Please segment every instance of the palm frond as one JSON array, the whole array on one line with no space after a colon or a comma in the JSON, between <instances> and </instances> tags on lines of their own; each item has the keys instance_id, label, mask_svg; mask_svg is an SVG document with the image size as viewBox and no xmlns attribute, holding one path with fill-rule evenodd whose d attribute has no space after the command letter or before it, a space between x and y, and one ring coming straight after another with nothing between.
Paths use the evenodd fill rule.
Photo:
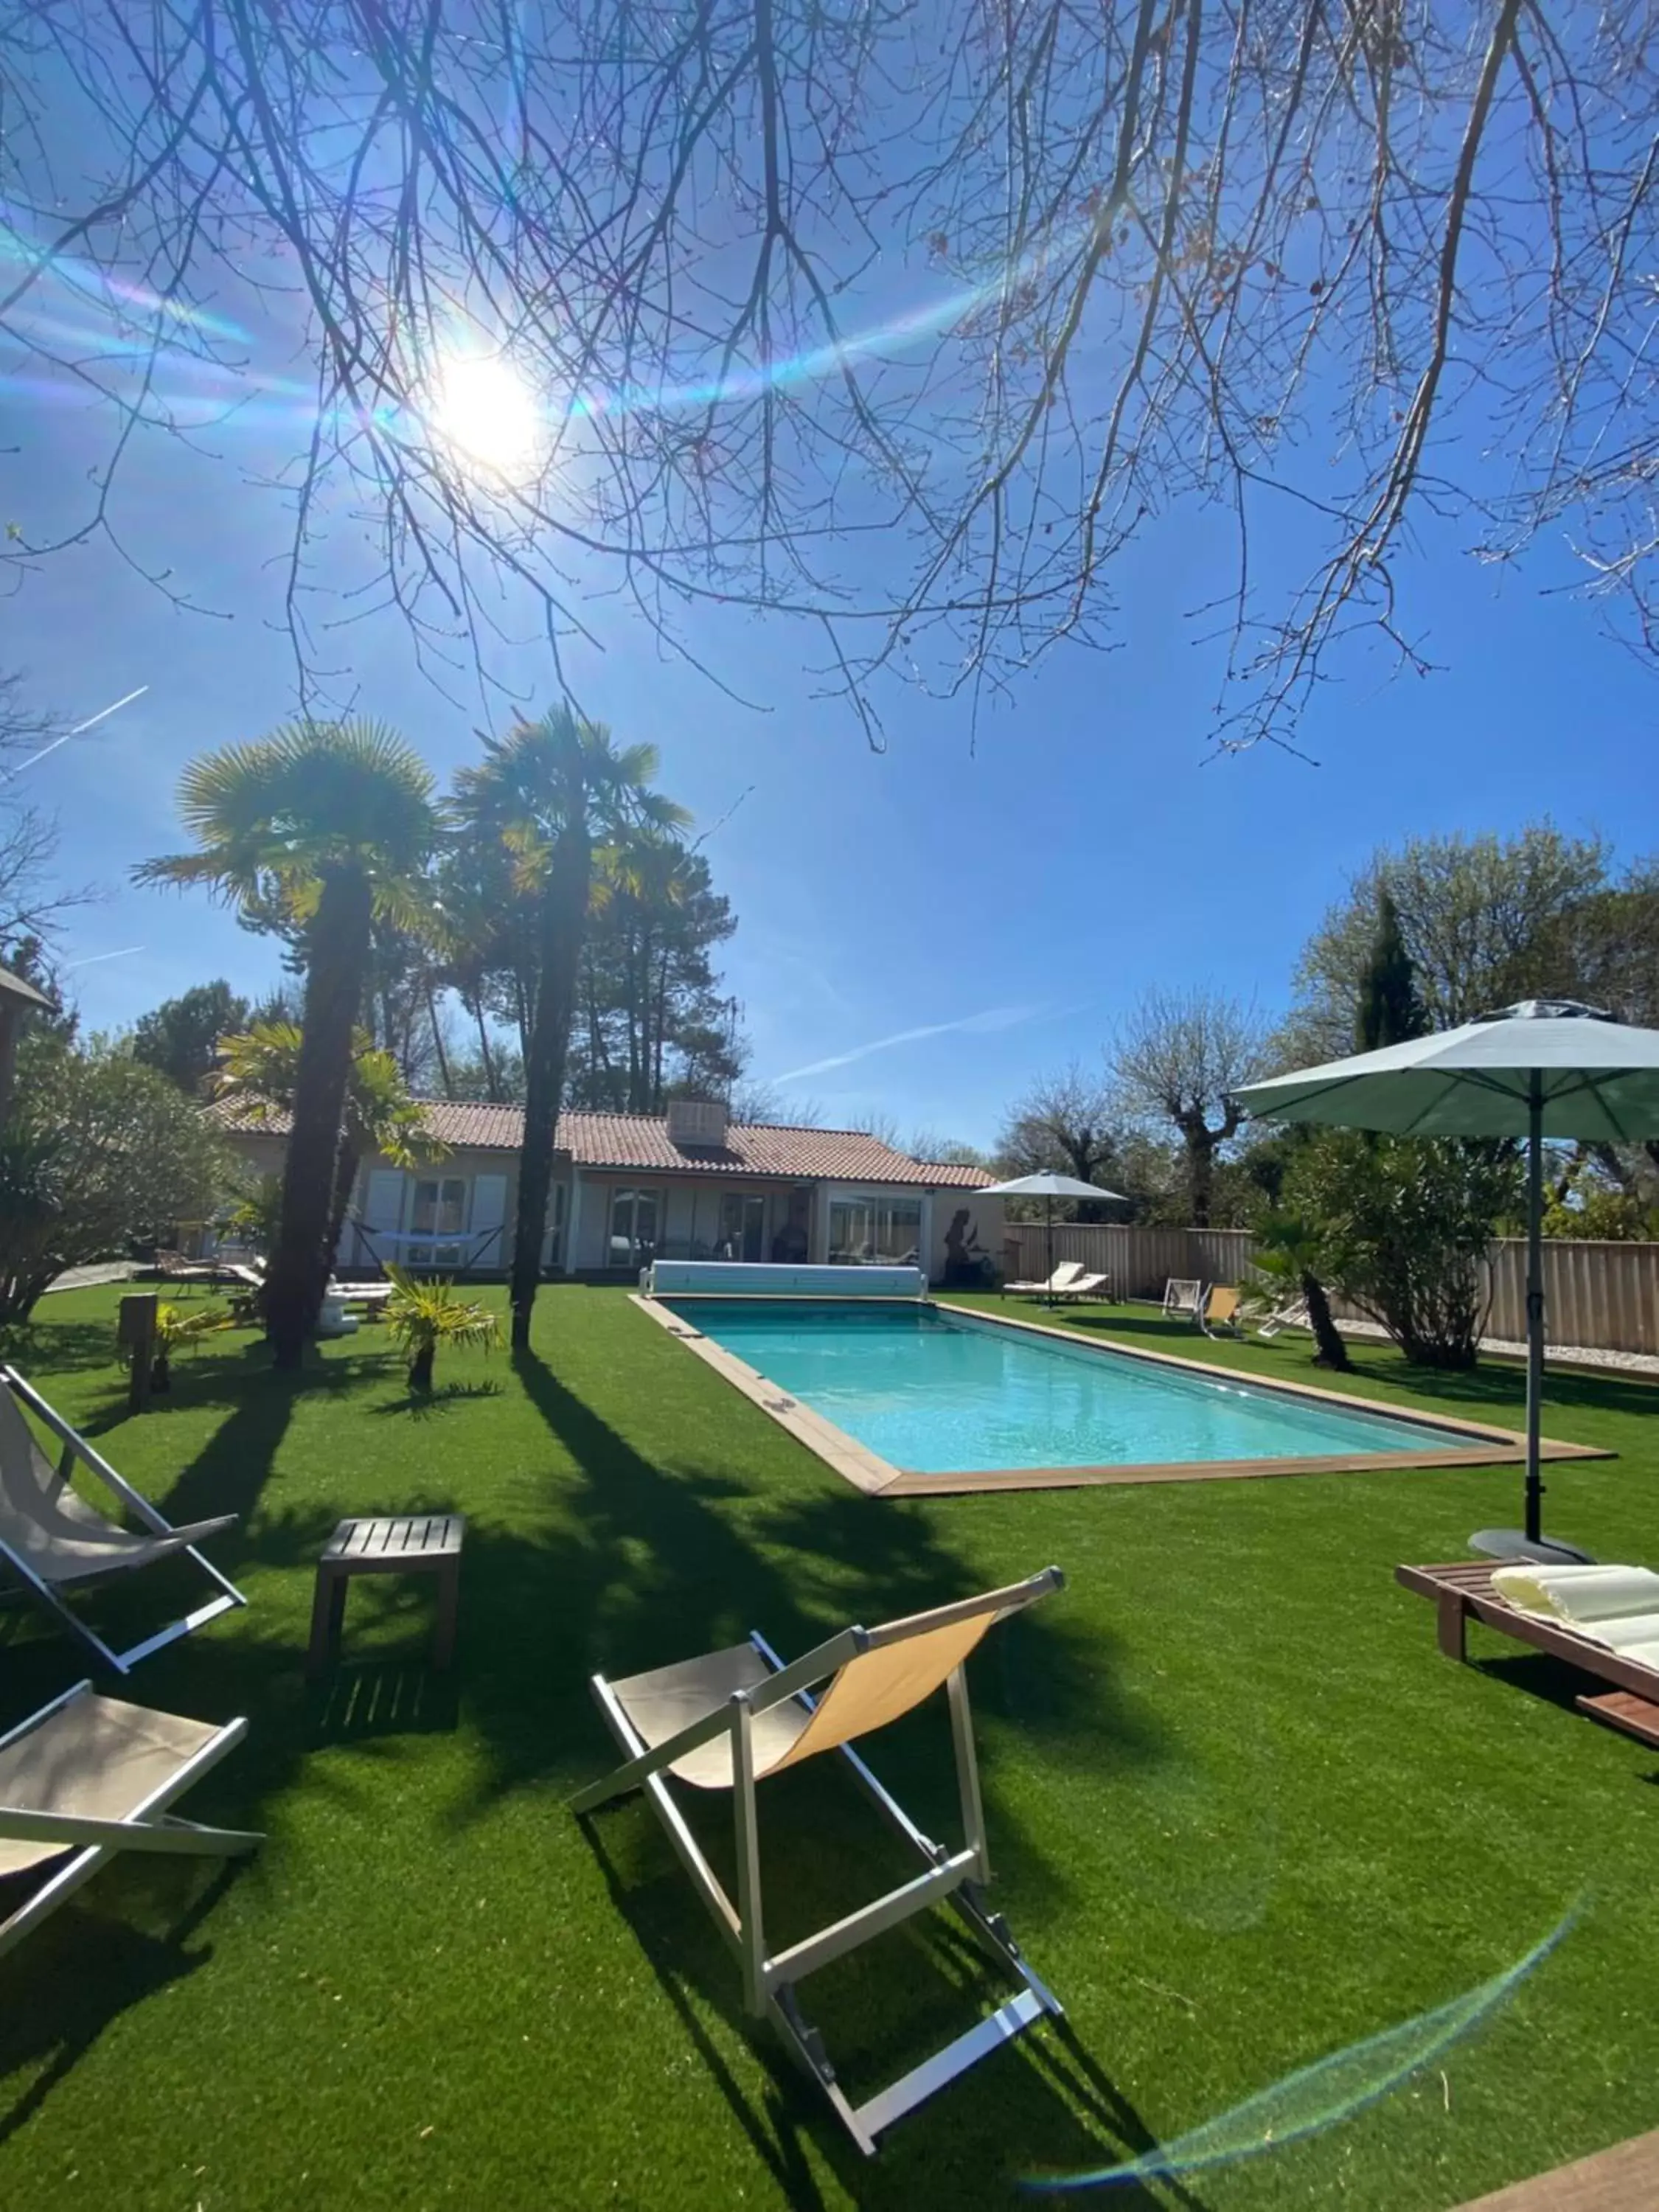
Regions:
<instances>
[{"instance_id":1,"label":"palm frond","mask_svg":"<svg viewBox=\"0 0 1659 2212\"><path fill-rule=\"evenodd\" d=\"M442 1345L492 1347L500 1340L500 1317L477 1303L458 1297L453 1283L447 1279L421 1279L395 1265L386 1269L394 1291L386 1307L385 1320L393 1337L410 1354Z\"/></svg>"},{"instance_id":2,"label":"palm frond","mask_svg":"<svg viewBox=\"0 0 1659 2212\"><path fill-rule=\"evenodd\" d=\"M330 866L359 866L373 875L380 906L402 908L403 888L422 872L441 835L430 771L408 744L383 724L299 722L283 725L264 738L227 745L190 763L179 781L179 814L199 850L147 863L134 872L137 882L206 884L246 906L272 896L295 920L307 920L316 908L320 877Z\"/></svg>"}]
</instances>

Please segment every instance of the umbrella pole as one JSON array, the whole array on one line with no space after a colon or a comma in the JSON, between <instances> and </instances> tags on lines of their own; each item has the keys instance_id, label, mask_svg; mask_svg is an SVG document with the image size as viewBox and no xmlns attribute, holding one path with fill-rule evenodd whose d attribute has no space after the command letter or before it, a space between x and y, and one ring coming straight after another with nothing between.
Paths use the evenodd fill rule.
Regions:
<instances>
[{"instance_id":1,"label":"umbrella pole","mask_svg":"<svg viewBox=\"0 0 1659 2212\"><path fill-rule=\"evenodd\" d=\"M1529 1102L1529 1133L1528 1228L1525 1534L1530 1542L1540 1541L1542 1484L1540 1470L1541 1402L1544 1372L1545 1316L1542 1273L1543 1149L1541 1082L1534 1075Z\"/></svg>"},{"instance_id":2,"label":"umbrella pole","mask_svg":"<svg viewBox=\"0 0 1659 2212\"><path fill-rule=\"evenodd\" d=\"M1051 1196L1045 1196L1045 1246L1046 1263L1044 1304L1051 1309L1054 1303L1052 1283L1054 1268L1053 1258L1053 1200Z\"/></svg>"}]
</instances>

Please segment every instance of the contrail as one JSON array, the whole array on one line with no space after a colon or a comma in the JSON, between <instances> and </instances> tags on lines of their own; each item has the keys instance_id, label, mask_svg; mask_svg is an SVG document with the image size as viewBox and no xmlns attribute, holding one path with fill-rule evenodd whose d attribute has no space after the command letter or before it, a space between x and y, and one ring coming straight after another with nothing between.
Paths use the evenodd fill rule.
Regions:
<instances>
[{"instance_id":1,"label":"contrail","mask_svg":"<svg viewBox=\"0 0 1659 2212\"><path fill-rule=\"evenodd\" d=\"M139 686L103 709L62 734L9 773L9 780L48 757L70 739L90 729L148 691L150 687L146 684Z\"/></svg>"},{"instance_id":2,"label":"contrail","mask_svg":"<svg viewBox=\"0 0 1659 2212\"><path fill-rule=\"evenodd\" d=\"M140 945L87 957L64 963L65 971L92 964L96 964L143 952L148 949L145 945Z\"/></svg>"},{"instance_id":3,"label":"contrail","mask_svg":"<svg viewBox=\"0 0 1659 2212\"><path fill-rule=\"evenodd\" d=\"M919 1026L871 1041L779 1075L773 1079L779 1083L789 1083L838 1068L891 1048L960 1031L992 1032L1012 1027L1035 1018L1044 1010L1039 1006L995 1006L961 1018Z\"/></svg>"}]
</instances>

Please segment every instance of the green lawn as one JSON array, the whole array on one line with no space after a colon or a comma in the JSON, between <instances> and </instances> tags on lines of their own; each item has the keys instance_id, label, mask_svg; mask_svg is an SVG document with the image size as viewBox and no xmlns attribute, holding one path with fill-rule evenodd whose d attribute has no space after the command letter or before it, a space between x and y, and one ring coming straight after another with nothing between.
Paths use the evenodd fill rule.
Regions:
<instances>
[{"instance_id":1,"label":"green lawn","mask_svg":"<svg viewBox=\"0 0 1659 2212\"><path fill-rule=\"evenodd\" d=\"M1501 2014L1417 2081L1328 2132L1133 2201L1215 2209L1340 2205L1428 2212L1658 2124L1659 1760L1572 1713L1572 1678L1475 1631L1476 1667L1457 1670L1437 1656L1431 1609L1391 1583L1397 1561L1458 1557L1471 1528L1517 1516L1513 1468L1103 1489L884 1504L860 1498L612 1291L544 1291L532 1359L467 1354L440 1363L454 1394L413 1408L384 1336L365 1330L291 1386L240 1335L181 1361L171 1405L129 1421L110 1356L113 1292L48 1299L18 1363L178 1518L234 1509L241 1530L216 1550L252 1602L143 1668L133 1694L195 1715L251 1717L252 1738L183 1810L270 1832L264 1854L227 1877L178 1865L109 1874L0 1966L0 2204L149 2212L347 2207L959 2207L1012 2203L1021 2173L1098 2166L1194 2127L1283 2075L1486 1981L1580 1902L1577 1927ZM904 2124L867 2168L738 2005L736 1973L647 1812L631 1802L579 1828L563 1802L610 1755L585 1677L669 1662L760 1627L788 1655L850 1617L874 1620L1014 1577L1054 1559L1070 1586L988 1644L974 1674L998 1902L1070 2009L1070 2040L1044 2030ZM424 1676L425 1595L390 1583L353 1591L345 1673L322 1695L301 1683L313 1557L341 1513L441 1506L469 1513L457 1696ZM1553 1382L1546 1431L1620 1454L1550 1472L1549 1522L1607 1558L1655 1557L1659 1392L1616 1377ZM855 2095L959 2024L960 1948L914 1925L806 1985ZM889 1881L902 1862L832 1760L769 1786L767 1874L780 1942ZM1368 1346L1353 1389L1518 1424L1519 1374L1434 1378ZM929 1712L876 1741L874 1761L935 1832L951 1832L948 1730ZM9 1725L85 1670L65 1641L9 1614L0 1627L0 1725ZM1146 1311L1067 1315L1069 1326L1310 1380L1306 1342L1205 1346Z\"/></svg>"}]
</instances>

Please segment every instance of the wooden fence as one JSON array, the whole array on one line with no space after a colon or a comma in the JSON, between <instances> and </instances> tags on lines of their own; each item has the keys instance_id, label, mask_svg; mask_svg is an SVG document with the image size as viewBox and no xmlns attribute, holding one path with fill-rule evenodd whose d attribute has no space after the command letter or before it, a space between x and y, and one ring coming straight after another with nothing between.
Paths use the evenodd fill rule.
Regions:
<instances>
[{"instance_id":1,"label":"wooden fence","mask_svg":"<svg viewBox=\"0 0 1659 2212\"><path fill-rule=\"evenodd\" d=\"M1659 1355L1659 1243L1547 1239L1543 1249L1547 1340L1557 1346ZM1132 1298L1160 1297L1170 1277L1198 1278L1207 1283L1237 1284L1249 1267L1255 1243L1248 1231L1072 1224L1054 1225L1054 1261L1078 1261L1109 1278L1115 1297ZM1489 1257L1491 1306L1485 1333L1497 1340L1521 1341L1525 1336L1525 1242L1520 1238L1495 1241ZM1006 1231L1007 1272L1030 1280L1044 1273L1045 1232L1042 1223L1009 1224Z\"/></svg>"},{"instance_id":2,"label":"wooden fence","mask_svg":"<svg viewBox=\"0 0 1659 2212\"><path fill-rule=\"evenodd\" d=\"M1248 1265L1255 1243L1249 1232L1115 1224L1055 1224L1053 1231L1054 1261L1077 1261L1109 1277L1115 1296L1129 1298L1161 1297L1170 1277L1196 1278L1206 1282L1237 1283ZM1009 1275L1035 1280L1045 1273L1045 1228L1042 1223L1008 1224L1005 1232Z\"/></svg>"}]
</instances>

